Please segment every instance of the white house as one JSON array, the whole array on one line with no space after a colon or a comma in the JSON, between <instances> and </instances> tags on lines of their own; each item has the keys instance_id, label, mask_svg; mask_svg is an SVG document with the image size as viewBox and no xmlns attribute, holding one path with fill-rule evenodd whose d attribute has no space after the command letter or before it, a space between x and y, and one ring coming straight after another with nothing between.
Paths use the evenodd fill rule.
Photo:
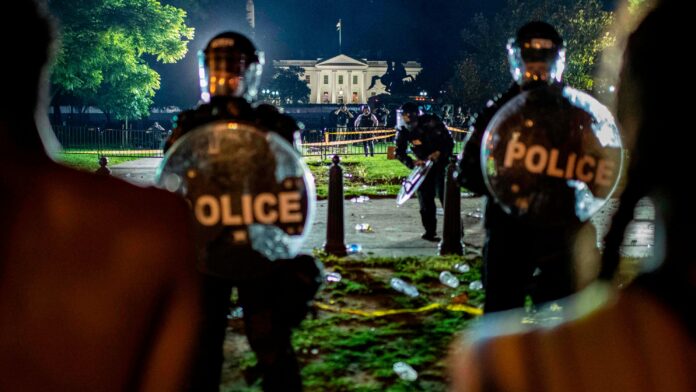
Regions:
<instances>
[{"instance_id":1,"label":"white house","mask_svg":"<svg viewBox=\"0 0 696 392\"><path fill-rule=\"evenodd\" d=\"M343 54L328 59L306 60L280 60L274 61L274 68L287 68L291 66L298 66L304 68L305 73L300 77L307 82L311 90L310 103L331 103L335 104L346 103L366 103L369 97L386 92L386 86L378 79L389 71L396 69L396 76L400 71L404 80L416 77L422 70L421 63L410 61L403 63L389 63L385 61L369 61L365 59L355 59ZM374 86L370 87L374 78L375 80Z\"/></svg>"}]
</instances>

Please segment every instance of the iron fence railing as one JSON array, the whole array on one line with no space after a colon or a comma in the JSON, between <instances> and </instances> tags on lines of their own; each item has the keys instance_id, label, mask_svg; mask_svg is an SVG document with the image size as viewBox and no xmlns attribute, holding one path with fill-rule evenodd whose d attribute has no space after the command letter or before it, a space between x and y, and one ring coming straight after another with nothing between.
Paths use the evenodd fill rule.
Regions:
<instances>
[{"instance_id":1,"label":"iron fence railing","mask_svg":"<svg viewBox=\"0 0 696 392\"><path fill-rule=\"evenodd\" d=\"M70 153L85 153L98 155L140 157L161 157L163 141L168 137L168 131L156 130L127 130L78 127L65 127L59 126L53 128L55 133L65 152Z\"/></svg>"},{"instance_id":2,"label":"iron fence railing","mask_svg":"<svg viewBox=\"0 0 696 392\"><path fill-rule=\"evenodd\" d=\"M162 146L170 132L161 130L127 130L56 126L54 131L63 148L63 152L112 156L137 157L163 157ZM395 130L391 128L376 127L374 128L328 128L320 130L302 130L301 135L300 151L303 156L329 157L336 154L343 155L381 155L388 154L394 147ZM453 132L455 139L455 153L460 153L462 146L463 135L461 131Z\"/></svg>"}]
</instances>

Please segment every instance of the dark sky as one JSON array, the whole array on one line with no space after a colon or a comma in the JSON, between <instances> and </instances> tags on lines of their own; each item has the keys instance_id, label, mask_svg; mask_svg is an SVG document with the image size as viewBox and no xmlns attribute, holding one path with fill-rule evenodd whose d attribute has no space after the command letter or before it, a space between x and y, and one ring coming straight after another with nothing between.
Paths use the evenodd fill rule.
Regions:
<instances>
[{"instance_id":1,"label":"dark sky","mask_svg":"<svg viewBox=\"0 0 696 392\"><path fill-rule=\"evenodd\" d=\"M307 59L326 58L339 54L336 24L340 17L343 25L343 53L372 60L417 60L437 78L445 79L451 72L452 64L461 45L459 32L470 17L477 12L491 13L503 4L502 0L255 0L256 26L255 44L266 54L265 81L272 73L272 59ZM196 28L196 39L190 43L188 56L176 65L156 65L155 69L162 75L162 87L156 98L156 105L174 103L185 107L195 105L197 98L197 72L196 53L217 33L228 30L251 33L245 18L246 0L207 0L215 6L206 7L203 14L191 13L188 24Z\"/></svg>"}]
</instances>

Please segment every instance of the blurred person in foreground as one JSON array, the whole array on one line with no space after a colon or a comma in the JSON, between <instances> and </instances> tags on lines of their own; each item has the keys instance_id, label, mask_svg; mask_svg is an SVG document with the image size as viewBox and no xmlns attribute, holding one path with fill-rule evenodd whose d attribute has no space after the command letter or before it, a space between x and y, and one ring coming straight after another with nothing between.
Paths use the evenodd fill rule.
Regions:
<instances>
[{"instance_id":1,"label":"blurred person in foreground","mask_svg":"<svg viewBox=\"0 0 696 392\"><path fill-rule=\"evenodd\" d=\"M694 368L696 358L696 323L692 313L696 302L696 265L690 232L683 228L691 226L696 218L692 196L684 190L685 177L674 167L683 167L692 151L696 138L692 132L681 132L691 125L688 100L668 99L689 88L685 83L672 83L659 76L672 74L673 64L664 61L660 53L679 53L677 37L682 36L688 14L686 4L663 0L644 20L630 38L625 54L618 97L618 118L629 135L635 135L634 149L628 172L628 183L620 199L621 205L614 217L606 242L601 280L563 303L569 317L560 324L547 328L521 324L518 312L508 312L484 318L481 325L465 339L455 344L450 363L454 391L696 391ZM619 246L638 199L648 196L655 200L657 221L655 258L662 263L659 267L640 276L625 289L617 291L611 282L619 260Z\"/></svg>"},{"instance_id":2,"label":"blurred person in foreground","mask_svg":"<svg viewBox=\"0 0 696 392\"><path fill-rule=\"evenodd\" d=\"M52 135L46 116L46 65L51 53L52 29L41 9L32 1L21 1L6 7L1 30L6 39L5 50L16 58L17 62L4 62L1 69L6 78L6 99L0 107L0 160L5 168L0 175L2 233L0 242L0 391L179 391L184 386L198 324L197 289L189 263L194 254L193 242L180 240L192 236L187 208L183 200L164 191L139 188L116 179L73 170L52 162L47 153ZM17 27L31 33L31 42L18 39Z\"/></svg>"}]
</instances>

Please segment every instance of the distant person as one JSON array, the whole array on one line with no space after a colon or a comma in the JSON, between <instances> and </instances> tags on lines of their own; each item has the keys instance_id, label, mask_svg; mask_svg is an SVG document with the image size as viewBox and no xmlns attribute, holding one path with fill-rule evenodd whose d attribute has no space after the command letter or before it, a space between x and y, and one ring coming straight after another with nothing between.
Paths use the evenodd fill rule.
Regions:
<instances>
[{"instance_id":1,"label":"distant person","mask_svg":"<svg viewBox=\"0 0 696 392\"><path fill-rule=\"evenodd\" d=\"M455 113L454 112L453 121L453 126L461 128L465 125L466 117L462 110L462 106L458 106Z\"/></svg>"},{"instance_id":2,"label":"distant person","mask_svg":"<svg viewBox=\"0 0 696 392\"><path fill-rule=\"evenodd\" d=\"M441 241L437 235L436 198L440 200L441 205L444 206L444 185L446 166L450 159L454 145L452 137L448 129L437 116L429 114L421 114L418 106L412 102L407 102L401 106L401 114L404 125L398 128L395 140L396 147L395 154L397 159L410 169L424 165L428 161L433 161L433 166L423 182L417 190L421 219L425 231L420 238L434 242ZM409 148L416 157L415 161L408 153Z\"/></svg>"},{"instance_id":3,"label":"distant person","mask_svg":"<svg viewBox=\"0 0 696 392\"><path fill-rule=\"evenodd\" d=\"M451 126L452 124L452 119L451 106L443 106L442 110L442 114L441 116L443 123L447 126Z\"/></svg>"},{"instance_id":4,"label":"distant person","mask_svg":"<svg viewBox=\"0 0 696 392\"><path fill-rule=\"evenodd\" d=\"M152 130L165 131L165 128L160 125L159 122L156 121L147 129Z\"/></svg>"},{"instance_id":5,"label":"distant person","mask_svg":"<svg viewBox=\"0 0 696 392\"><path fill-rule=\"evenodd\" d=\"M361 109L362 113L357 117L354 124L357 130L366 132L359 135L362 140L365 157L374 156L374 139L373 141L374 133L368 132L378 126L378 120L376 116L372 114L369 105L363 105Z\"/></svg>"},{"instance_id":6,"label":"distant person","mask_svg":"<svg viewBox=\"0 0 696 392\"><path fill-rule=\"evenodd\" d=\"M346 134L345 134L348 130L348 125L354 117L352 113L348 110L346 104L342 104L338 109L333 112L336 117L336 133L337 131L336 140L338 141L342 141L346 139Z\"/></svg>"},{"instance_id":7,"label":"distant person","mask_svg":"<svg viewBox=\"0 0 696 392\"><path fill-rule=\"evenodd\" d=\"M684 191L685 177L674 167L683 167L691 155L696 138L694 134L681 131L692 125L690 100L664 98L678 96L694 82L674 83L655 76L672 74L674 66L656 53L677 53L684 43L673 39L682 35L691 18L687 2L661 1L630 37L624 59L618 94L618 118L634 147L625 190L620 199L621 204L606 239L604 281L596 283L562 304L569 314L566 322L552 327L539 328L521 324L518 312L505 312L505 316L488 319L466 339L455 346L452 354L451 375L454 391L655 391L688 392L696 390L694 363L696 356L696 322L693 313L696 302L696 260L693 255L693 236L689 229L696 218L692 195ZM646 195L654 201L658 218L655 257L662 265L655 270L645 273L623 290L617 290L607 280L611 279L619 258L618 248L637 202Z\"/></svg>"},{"instance_id":8,"label":"distant person","mask_svg":"<svg viewBox=\"0 0 696 392\"><path fill-rule=\"evenodd\" d=\"M199 319L196 281L191 266L194 250L188 209L183 200L165 191L139 188L113 178L74 170L55 163L47 156L41 138L50 149L55 141L46 117L47 85L43 68L50 55L52 32L46 18L33 1L21 1L5 7L0 32L6 37L5 50L21 58L21 66L4 62L0 69L6 77L5 87L12 92L0 107L0 161L5 169L0 175L2 232L0 238L0 391L181 391L185 384ZM17 39L18 33L31 39Z\"/></svg>"},{"instance_id":9,"label":"distant person","mask_svg":"<svg viewBox=\"0 0 696 392\"><path fill-rule=\"evenodd\" d=\"M383 103L380 103L374 113L378 120L378 126L385 127L387 126L387 122L390 111L387 109Z\"/></svg>"}]
</instances>

